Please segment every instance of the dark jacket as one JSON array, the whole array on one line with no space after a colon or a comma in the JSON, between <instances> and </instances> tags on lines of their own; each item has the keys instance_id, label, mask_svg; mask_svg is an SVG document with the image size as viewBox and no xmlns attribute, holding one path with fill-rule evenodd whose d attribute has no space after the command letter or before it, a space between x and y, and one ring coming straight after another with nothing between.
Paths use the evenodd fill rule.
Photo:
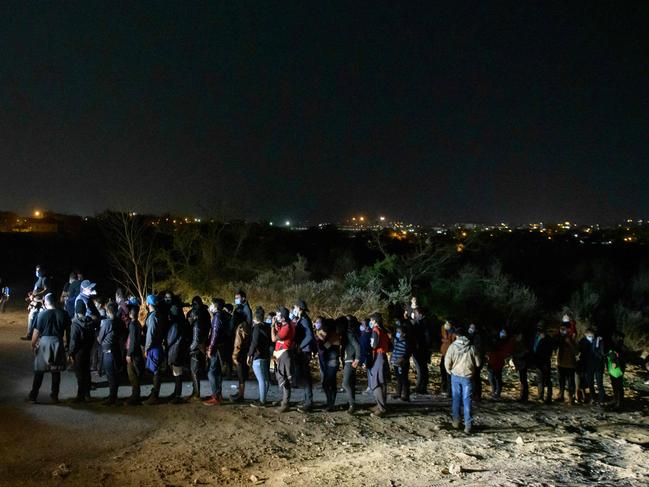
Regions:
<instances>
[{"instance_id":1,"label":"dark jacket","mask_svg":"<svg viewBox=\"0 0 649 487\"><path fill-rule=\"evenodd\" d=\"M128 327L128 335L126 351L126 355L135 361L143 360L143 351L144 339L142 327L137 320L130 320Z\"/></svg>"},{"instance_id":2,"label":"dark jacket","mask_svg":"<svg viewBox=\"0 0 649 487\"><path fill-rule=\"evenodd\" d=\"M357 338L354 330L347 330L345 337L342 360L346 363L354 362L358 360L360 363L361 357L361 348L359 342Z\"/></svg>"},{"instance_id":3,"label":"dark jacket","mask_svg":"<svg viewBox=\"0 0 649 487\"><path fill-rule=\"evenodd\" d=\"M145 322L146 330L146 352L152 348L162 348L164 339L166 336L166 332L167 324L166 319L163 314L159 314L158 311L153 311L148 314Z\"/></svg>"},{"instance_id":4,"label":"dark jacket","mask_svg":"<svg viewBox=\"0 0 649 487\"><path fill-rule=\"evenodd\" d=\"M295 342L297 350L306 353L316 351L316 343L311 320L307 314L303 313L301 317L296 323L295 336Z\"/></svg>"},{"instance_id":5,"label":"dark jacket","mask_svg":"<svg viewBox=\"0 0 649 487\"><path fill-rule=\"evenodd\" d=\"M113 319L107 318L102 320L100 330L99 329L98 341L101 346L102 352L107 353L115 353L119 352L119 345L118 336L115 330L116 327Z\"/></svg>"},{"instance_id":6,"label":"dark jacket","mask_svg":"<svg viewBox=\"0 0 649 487\"><path fill-rule=\"evenodd\" d=\"M229 316L221 310L220 310L213 314L211 321L211 327L209 335L208 352L211 354L215 354L219 346L224 343L228 336L228 331Z\"/></svg>"},{"instance_id":7,"label":"dark jacket","mask_svg":"<svg viewBox=\"0 0 649 487\"><path fill-rule=\"evenodd\" d=\"M169 365L181 367L188 363L189 353L190 337L191 333L189 325L186 319L182 315L177 317L172 317L169 326L166 339L167 343L167 360Z\"/></svg>"},{"instance_id":8,"label":"dark jacket","mask_svg":"<svg viewBox=\"0 0 649 487\"><path fill-rule=\"evenodd\" d=\"M534 341L533 350L535 365L537 367L550 368L553 352L555 348L555 342L553 338L546 334L543 338L536 336Z\"/></svg>"},{"instance_id":9,"label":"dark jacket","mask_svg":"<svg viewBox=\"0 0 649 487\"><path fill-rule=\"evenodd\" d=\"M365 331L360 333L359 339L360 353L360 364L367 366L371 366L372 358L371 338L372 334L371 329L368 327Z\"/></svg>"},{"instance_id":10,"label":"dark jacket","mask_svg":"<svg viewBox=\"0 0 649 487\"><path fill-rule=\"evenodd\" d=\"M68 350L68 354L74 356L78 353L84 352L89 354L94 344L95 334L94 321L89 317L85 316L82 318L75 317L72 321Z\"/></svg>"},{"instance_id":11,"label":"dark jacket","mask_svg":"<svg viewBox=\"0 0 649 487\"><path fill-rule=\"evenodd\" d=\"M200 308L191 310L188 314L188 320L192 327L192 339L190 347L190 353L205 352L208 337L211 327L211 321L209 312L206 306L202 305Z\"/></svg>"},{"instance_id":12,"label":"dark jacket","mask_svg":"<svg viewBox=\"0 0 649 487\"><path fill-rule=\"evenodd\" d=\"M253 359L261 359L270 360L271 330L269 325L263 322L253 324L252 332L252 336L247 356Z\"/></svg>"},{"instance_id":13,"label":"dark jacket","mask_svg":"<svg viewBox=\"0 0 649 487\"><path fill-rule=\"evenodd\" d=\"M603 368L605 356L603 340L601 337L595 337L592 343L590 342L584 337L579 342L580 357L579 357L581 365L584 370L597 370Z\"/></svg>"}]
</instances>

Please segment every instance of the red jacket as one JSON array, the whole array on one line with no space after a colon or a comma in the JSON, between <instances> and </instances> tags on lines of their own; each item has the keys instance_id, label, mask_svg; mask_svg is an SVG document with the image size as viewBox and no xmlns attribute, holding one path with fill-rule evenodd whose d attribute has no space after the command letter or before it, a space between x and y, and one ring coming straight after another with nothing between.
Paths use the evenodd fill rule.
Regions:
<instances>
[{"instance_id":1,"label":"red jacket","mask_svg":"<svg viewBox=\"0 0 649 487\"><path fill-rule=\"evenodd\" d=\"M294 325L287 322L281 325L277 331L277 340L275 344L275 351L288 350L292 348L295 330Z\"/></svg>"},{"instance_id":2,"label":"red jacket","mask_svg":"<svg viewBox=\"0 0 649 487\"><path fill-rule=\"evenodd\" d=\"M514 337L509 338L504 340L499 340L494 349L488 353L488 367L495 371L503 370L506 358L512 355L514 347Z\"/></svg>"},{"instance_id":3,"label":"red jacket","mask_svg":"<svg viewBox=\"0 0 649 487\"><path fill-rule=\"evenodd\" d=\"M389 352L390 344L390 339L386 331L377 326L372 329L372 346L373 356L375 357L381 353L385 354Z\"/></svg>"}]
</instances>

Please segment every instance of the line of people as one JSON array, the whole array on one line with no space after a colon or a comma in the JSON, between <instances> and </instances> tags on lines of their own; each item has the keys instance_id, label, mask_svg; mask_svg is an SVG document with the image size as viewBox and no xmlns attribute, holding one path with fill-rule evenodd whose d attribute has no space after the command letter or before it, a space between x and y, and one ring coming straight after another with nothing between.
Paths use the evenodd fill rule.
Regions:
<instances>
[{"instance_id":1,"label":"line of people","mask_svg":"<svg viewBox=\"0 0 649 487\"><path fill-rule=\"evenodd\" d=\"M145 372L151 374L153 386L145 404L158 404L163 374L170 373L175 387L167 402L200 401L207 406L219 405L223 400L223 378L236 373L238 390L228 398L231 402L243 403L250 367L259 385L259 399L250 405L266 408L272 368L282 397L275 405L281 413L289 410L293 389L303 389L303 400L296 410L307 413L313 409L312 359L317 357L326 410L334 410L338 391L337 376L341 367L348 412L356 411L356 381L359 368L367 372L368 390L377 402L371 413L379 418L387 413L387 391L392 375L395 379L395 400L410 401L410 363L414 365L416 376L414 393L427 394L434 328L413 298L400 318L388 330L380 313L359 322L353 315L330 319L319 317L312 323L306 302L299 300L289 309L282 306L267 314L260 306L253 312L243 289L236 293L233 305L214 297L208 307L198 295L188 304L169 291L146 297L146 318L140 323L140 302L134 297L127 298L121 289L106 303L95 293L96 284L75 274L58 302L51 293L44 293L37 311L30 309L31 340L35 355L34 382L28 400L36 402L45 371L52 372L52 400L57 403L61 371L71 364L77 378L78 391L74 401L82 402L90 399L92 369L107 377L109 393L103 404L116 405L120 371L126 370L132 391L125 404L141 405L141 383ZM458 326L447 320L441 327L440 393L451 396L453 424L459 427L462 408L466 433L472 431L472 401L482 399L482 369L486 364L492 397L499 400L502 389L502 370L510 356L520 376L520 402L528 401L528 370L536 369L540 401L552 402L552 357L556 350L559 381L559 400L564 401L566 388L569 402L604 402L603 375L607 369L613 387L615 408L623 405L624 346L618 332L607 349L603 339L590 330L577 343L575 323L566 315L555 337L550 335L542 324L529 344L520 333L512 337L503 328L495 339L485 342L476 325ZM182 398L182 377L187 369L191 375L192 393L188 398ZM201 377L206 373L210 389L208 397L201 396ZM33 293L49 289L41 271Z\"/></svg>"}]
</instances>

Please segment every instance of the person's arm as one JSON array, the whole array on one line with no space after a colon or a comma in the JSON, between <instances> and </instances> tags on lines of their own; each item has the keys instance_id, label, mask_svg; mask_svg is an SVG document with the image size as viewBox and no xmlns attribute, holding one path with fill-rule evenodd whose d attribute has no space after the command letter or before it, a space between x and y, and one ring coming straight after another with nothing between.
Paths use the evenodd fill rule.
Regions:
<instances>
[{"instance_id":1,"label":"person's arm","mask_svg":"<svg viewBox=\"0 0 649 487\"><path fill-rule=\"evenodd\" d=\"M304 331L304 337L299 346L300 350L302 350L310 346L314 343L315 339L312 328L309 322L305 319L300 319L300 326L302 326Z\"/></svg>"},{"instance_id":2,"label":"person's arm","mask_svg":"<svg viewBox=\"0 0 649 487\"><path fill-rule=\"evenodd\" d=\"M361 351L359 342L356 338L353 333L349 333L348 336L349 343L351 344L354 350L354 359L352 362L352 367L356 368L358 366L361 354Z\"/></svg>"},{"instance_id":3,"label":"person's arm","mask_svg":"<svg viewBox=\"0 0 649 487\"><path fill-rule=\"evenodd\" d=\"M241 325L239 325L236 330L235 334L235 338L233 351L232 358L234 364L238 366L238 356L240 352L243 338L242 335L241 329Z\"/></svg>"},{"instance_id":4,"label":"person's arm","mask_svg":"<svg viewBox=\"0 0 649 487\"><path fill-rule=\"evenodd\" d=\"M379 343L379 334L376 332L372 332L372 334L370 340L370 346L372 350L376 349L378 347Z\"/></svg>"},{"instance_id":5,"label":"person's arm","mask_svg":"<svg viewBox=\"0 0 649 487\"><path fill-rule=\"evenodd\" d=\"M32 339L31 344L33 352L36 353L38 342L40 335L39 329L35 328L32 333Z\"/></svg>"},{"instance_id":6,"label":"person's arm","mask_svg":"<svg viewBox=\"0 0 649 487\"><path fill-rule=\"evenodd\" d=\"M454 352L452 347L449 347L449 348L446 353L444 358L444 362L445 368L448 373L450 373L453 367L454 363Z\"/></svg>"},{"instance_id":7,"label":"person's arm","mask_svg":"<svg viewBox=\"0 0 649 487\"><path fill-rule=\"evenodd\" d=\"M253 326L251 339L249 348L248 353L248 357L250 361L254 356L256 350L258 346L259 337L259 333L260 333L259 329L261 325L258 324Z\"/></svg>"}]
</instances>

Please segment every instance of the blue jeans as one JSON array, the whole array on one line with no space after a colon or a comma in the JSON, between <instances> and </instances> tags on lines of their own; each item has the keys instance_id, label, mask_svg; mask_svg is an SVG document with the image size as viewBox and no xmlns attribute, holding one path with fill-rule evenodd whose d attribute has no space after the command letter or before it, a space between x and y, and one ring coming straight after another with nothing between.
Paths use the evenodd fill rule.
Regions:
<instances>
[{"instance_id":1,"label":"blue jeans","mask_svg":"<svg viewBox=\"0 0 649 487\"><path fill-rule=\"evenodd\" d=\"M464 415L464 422L465 428L470 428L472 424L472 399L473 385L471 377L462 377L454 375L451 375L452 397L452 415L453 421L459 421L460 417L460 404L463 403Z\"/></svg>"},{"instance_id":2,"label":"blue jeans","mask_svg":"<svg viewBox=\"0 0 649 487\"><path fill-rule=\"evenodd\" d=\"M221 398L222 393L222 378L221 363L220 358L218 353L214 353L209 359L208 374L208 379L210 384L212 396Z\"/></svg>"},{"instance_id":3,"label":"blue jeans","mask_svg":"<svg viewBox=\"0 0 649 487\"><path fill-rule=\"evenodd\" d=\"M258 382L259 390L259 400L261 403L265 403L267 394L270 384L270 360L266 359L255 359L252 363L253 371Z\"/></svg>"},{"instance_id":4,"label":"blue jeans","mask_svg":"<svg viewBox=\"0 0 649 487\"><path fill-rule=\"evenodd\" d=\"M103 369L106 375L108 381L109 387L109 399L117 399L118 391L118 380L116 366L113 355L113 353L107 352L103 352L102 363Z\"/></svg>"}]
</instances>

